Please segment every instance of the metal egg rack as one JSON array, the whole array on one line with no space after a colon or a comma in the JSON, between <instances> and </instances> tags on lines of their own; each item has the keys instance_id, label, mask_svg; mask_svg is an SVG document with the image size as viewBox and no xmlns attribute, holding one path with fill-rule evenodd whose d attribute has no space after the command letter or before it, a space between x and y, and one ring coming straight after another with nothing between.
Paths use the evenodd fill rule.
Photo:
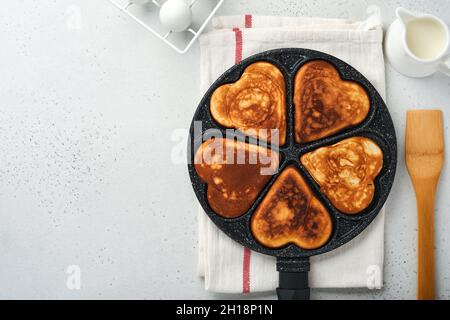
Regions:
<instances>
[{"instance_id":1,"label":"metal egg rack","mask_svg":"<svg viewBox=\"0 0 450 320\"><path fill-rule=\"evenodd\" d=\"M195 20L196 11L199 16L202 16L199 21L193 20L193 24L184 31L180 32L175 32L172 30L166 30L159 24L155 24L156 19L159 23L159 18L155 17L155 13L153 9L160 9L165 0L150 0L144 4L140 4L145 1L119 0L107 0L138 24L158 38L178 53L182 54L186 53L204 30L204 29L225 0L217 0L215 4L210 0L190 0L189 5ZM207 5L211 8L205 13L200 10L193 10L201 8ZM153 14L153 20L149 15Z\"/></svg>"}]
</instances>

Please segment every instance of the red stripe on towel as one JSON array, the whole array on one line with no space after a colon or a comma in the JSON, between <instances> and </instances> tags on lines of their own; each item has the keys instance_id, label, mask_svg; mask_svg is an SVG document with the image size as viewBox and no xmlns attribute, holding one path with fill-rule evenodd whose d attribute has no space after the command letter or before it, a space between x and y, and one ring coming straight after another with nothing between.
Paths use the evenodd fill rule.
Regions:
<instances>
[{"instance_id":1,"label":"red stripe on towel","mask_svg":"<svg viewBox=\"0 0 450 320\"><path fill-rule=\"evenodd\" d=\"M244 247L243 252L243 273L242 277L243 281L242 285L244 294L250 292L250 266L251 250ZM233 30L235 33L235 63L237 64L242 61L243 42L242 31L238 28L234 28ZM250 29L252 22L251 15L245 15L245 27Z\"/></svg>"},{"instance_id":2,"label":"red stripe on towel","mask_svg":"<svg viewBox=\"0 0 450 320\"><path fill-rule=\"evenodd\" d=\"M252 15L247 14L246 16L245 14L245 28L251 28L252 26Z\"/></svg>"},{"instance_id":3,"label":"red stripe on towel","mask_svg":"<svg viewBox=\"0 0 450 320\"><path fill-rule=\"evenodd\" d=\"M242 61L242 31L238 28L234 28L233 30L235 33L235 63L237 64Z\"/></svg>"},{"instance_id":4,"label":"red stripe on towel","mask_svg":"<svg viewBox=\"0 0 450 320\"><path fill-rule=\"evenodd\" d=\"M250 291L250 266L251 250L248 248L244 247L243 260L243 293L249 293Z\"/></svg>"}]
</instances>

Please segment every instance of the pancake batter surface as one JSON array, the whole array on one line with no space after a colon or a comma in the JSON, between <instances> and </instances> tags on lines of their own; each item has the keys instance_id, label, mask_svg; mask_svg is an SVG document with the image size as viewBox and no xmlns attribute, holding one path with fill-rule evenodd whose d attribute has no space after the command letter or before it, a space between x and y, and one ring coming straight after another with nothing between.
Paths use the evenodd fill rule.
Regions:
<instances>
[{"instance_id":1,"label":"pancake batter surface","mask_svg":"<svg viewBox=\"0 0 450 320\"><path fill-rule=\"evenodd\" d=\"M216 138L205 141L196 152L195 157L195 168L199 176L207 185L207 200L213 211L222 216L228 218L235 218L245 213L252 205L263 188L270 179L272 175L278 171L279 159L278 153L266 148L229 139Z\"/></svg>"},{"instance_id":2,"label":"pancake batter surface","mask_svg":"<svg viewBox=\"0 0 450 320\"><path fill-rule=\"evenodd\" d=\"M354 82L342 80L339 74L333 65L325 61L319 60L314 60L303 65L297 73L295 77L294 90L295 122L295 138L297 143L302 143L314 141L331 135L351 126L361 123L367 117L370 107L370 101L368 95L361 85Z\"/></svg>"},{"instance_id":3,"label":"pancake batter surface","mask_svg":"<svg viewBox=\"0 0 450 320\"><path fill-rule=\"evenodd\" d=\"M285 169L276 180L259 206L252 217L251 222L251 229L252 233L257 240L266 247L277 248L293 243L299 247L305 249L315 249L321 247L327 242L331 235L333 227L331 218L327 210L317 198L312 193L310 189L300 174L295 168L291 166Z\"/></svg>"},{"instance_id":4,"label":"pancake batter surface","mask_svg":"<svg viewBox=\"0 0 450 320\"><path fill-rule=\"evenodd\" d=\"M223 85L216 89L211 97L210 104L210 110L214 120L225 127L237 129L241 131L245 134L266 141L281 145L285 144L286 138L286 91L284 77L278 68L272 64L267 62L256 62L247 67L239 80L234 83Z\"/></svg>"},{"instance_id":5,"label":"pancake batter surface","mask_svg":"<svg viewBox=\"0 0 450 320\"><path fill-rule=\"evenodd\" d=\"M370 139L365 137L353 137L339 142L334 145L320 148L316 150L306 154L301 157L301 162L320 186L321 190L330 200L337 209L348 214L356 214L362 211L369 206L372 201L375 191L374 180L381 170L383 163L383 153L377 144Z\"/></svg>"}]
</instances>

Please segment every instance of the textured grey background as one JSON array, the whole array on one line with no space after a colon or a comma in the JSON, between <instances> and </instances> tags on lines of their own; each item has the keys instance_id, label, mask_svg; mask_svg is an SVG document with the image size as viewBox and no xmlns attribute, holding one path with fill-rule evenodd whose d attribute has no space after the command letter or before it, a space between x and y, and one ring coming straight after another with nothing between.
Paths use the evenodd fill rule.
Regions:
<instances>
[{"instance_id":1,"label":"textured grey background","mask_svg":"<svg viewBox=\"0 0 450 320\"><path fill-rule=\"evenodd\" d=\"M0 15L0 298L188 298L240 298L204 292L202 281L196 276L197 238L196 213L197 205L184 164L175 164L172 160L173 147L180 141L176 130L187 128L199 99L199 52L197 44L184 57L175 53L121 14L105 0L39 1L5 1ZM351 299L355 298L406 299L415 297L416 275L416 211L413 193L404 165L405 110L409 108L444 108L446 127L450 119L450 80L440 74L424 80L407 79L387 66L388 104L396 127L399 143L399 166L396 181L387 206L386 230L385 287L378 292L366 289L330 290L313 290L312 298ZM414 10L435 13L450 24L450 2L446 0L388 1L384 0L246 1L227 0L218 14L301 15L361 19L369 3L381 6L386 27L393 20L395 7L402 5ZM437 199L436 222L437 284L439 298L450 298L450 251L449 176L445 167ZM66 268L71 265L79 265L82 273L82 290L69 290L66 286ZM257 294L248 297L273 298L271 294ZM79 12L79 24L72 19Z\"/></svg>"}]
</instances>

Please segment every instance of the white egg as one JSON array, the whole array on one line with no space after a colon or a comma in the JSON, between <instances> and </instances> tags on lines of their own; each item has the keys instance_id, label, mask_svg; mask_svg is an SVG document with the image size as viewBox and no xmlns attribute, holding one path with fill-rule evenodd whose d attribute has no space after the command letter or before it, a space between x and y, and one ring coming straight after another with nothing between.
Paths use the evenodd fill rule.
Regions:
<instances>
[{"instance_id":1,"label":"white egg","mask_svg":"<svg viewBox=\"0 0 450 320\"><path fill-rule=\"evenodd\" d=\"M175 32L180 32L186 30L192 22L192 17L191 8L185 0L167 0L162 6L160 12L160 20L163 25L167 28Z\"/></svg>"}]
</instances>

